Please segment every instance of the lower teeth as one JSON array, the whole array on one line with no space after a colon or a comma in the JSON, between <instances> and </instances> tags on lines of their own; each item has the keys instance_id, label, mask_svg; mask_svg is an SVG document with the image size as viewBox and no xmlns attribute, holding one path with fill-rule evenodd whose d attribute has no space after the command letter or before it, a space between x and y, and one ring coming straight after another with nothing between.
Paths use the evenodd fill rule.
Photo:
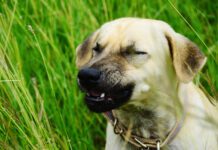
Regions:
<instances>
[{"instance_id":1,"label":"lower teeth","mask_svg":"<svg viewBox=\"0 0 218 150\"><path fill-rule=\"evenodd\" d=\"M99 96L95 96L89 93L86 93L87 97L88 96L94 97L98 99L103 98L105 98L105 94L106 93L101 93L101 95ZM112 98L110 97L106 97L107 100L110 101L112 101Z\"/></svg>"}]
</instances>

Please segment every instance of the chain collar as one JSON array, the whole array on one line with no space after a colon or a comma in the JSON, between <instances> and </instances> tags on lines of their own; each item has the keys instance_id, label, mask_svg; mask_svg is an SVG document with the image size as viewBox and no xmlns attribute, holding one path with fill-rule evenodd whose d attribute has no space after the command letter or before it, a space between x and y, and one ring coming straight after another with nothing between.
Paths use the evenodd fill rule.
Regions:
<instances>
[{"instance_id":1,"label":"chain collar","mask_svg":"<svg viewBox=\"0 0 218 150\"><path fill-rule=\"evenodd\" d=\"M105 112L104 115L111 123L114 129L114 133L121 136L124 140L140 149L141 150L145 150L154 149L161 150L159 149L167 144L168 144L175 138L177 134L180 130L184 121L184 116L186 115L183 115L181 120L176 122L172 130L167 134L166 138L162 141L162 140L158 138L156 139L146 138L136 135L132 134L124 125L119 122L118 118L114 117L114 115L112 111L107 111L109 112Z\"/></svg>"}]
</instances>

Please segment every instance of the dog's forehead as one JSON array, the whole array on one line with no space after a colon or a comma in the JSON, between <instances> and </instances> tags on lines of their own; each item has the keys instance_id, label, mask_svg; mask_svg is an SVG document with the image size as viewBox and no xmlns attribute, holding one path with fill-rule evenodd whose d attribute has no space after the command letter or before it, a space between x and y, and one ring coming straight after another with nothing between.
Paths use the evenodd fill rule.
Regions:
<instances>
[{"instance_id":1,"label":"dog's forehead","mask_svg":"<svg viewBox=\"0 0 218 150\"><path fill-rule=\"evenodd\" d=\"M97 39L97 43L98 42L105 47L109 48L108 49L116 51L123 47L125 47L129 45L134 44L136 48L143 49L151 49L151 48L156 46L159 39L160 40L162 36L163 38L163 33L160 27L162 23L161 21L157 21L146 19L120 19L104 24L99 30L99 35Z\"/></svg>"}]
</instances>

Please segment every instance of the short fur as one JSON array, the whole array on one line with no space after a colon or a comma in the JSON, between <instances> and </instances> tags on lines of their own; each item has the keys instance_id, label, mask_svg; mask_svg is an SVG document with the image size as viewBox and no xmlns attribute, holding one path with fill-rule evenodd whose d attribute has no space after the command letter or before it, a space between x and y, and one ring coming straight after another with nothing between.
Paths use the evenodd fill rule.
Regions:
<instances>
[{"instance_id":1,"label":"short fur","mask_svg":"<svg viewBox=\"0 0 218 150\"><path fill-rule=\"evenodd\" d=\"M199 150L204 149L213 150L218 149L217 135L218 133L215 123L217 120L217 109L208 100L202 91L191 82L197 72L202 68L206 61L206 59L195 44L181 34L177 33L166 23L162 21L148 19L128 18L122 18L105 24L95 32L82 44L77 49L77 64L78 68L90 67L94 67L108 73L105 78L107 85L119 83L123 85L133 82L135 86L131 98L126 104L119 108L114 110L116 117L133 132L146 138L159 137L164 138L168 132L170 132L176 121L185 115L185 119L182 125L182 128L173 141L163 148L165 149L192 150ZM112 126L108 122L106 145L106 150L136 149L137 148L127 143L118 135L114 134ZM101 52L92 51L98 42L102 47ZM134 51L142 51L148 53L141 55L135 54Z\"/></svg>"}]
</instances>

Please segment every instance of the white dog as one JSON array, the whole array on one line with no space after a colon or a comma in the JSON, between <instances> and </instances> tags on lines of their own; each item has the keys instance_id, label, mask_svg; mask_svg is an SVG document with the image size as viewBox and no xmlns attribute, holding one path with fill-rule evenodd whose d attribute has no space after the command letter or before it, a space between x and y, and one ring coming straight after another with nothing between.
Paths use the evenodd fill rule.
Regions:
<instances>
[{"instance_id":1,"label":"white dog","mask_svg":"<svg viewBox=\"0 0 218 150\"><path fill-rule=\"evenodd\" d=\"M105 24L82 43L77 49L77 65L79 69L78 82L81 88L86 94L85 101L89 109L96 112L104 112L109 121L107 129L106 150L137 149L155 149L192 150L214 150L218 149L217 131L217 110L209 101L202 91L191 82L196 73L202 68L206 61L205 57L194 43L180 34L175 32L167 23L160 21L147 19L129 18L122 18Z\"/></svg>"}]
</instances>

